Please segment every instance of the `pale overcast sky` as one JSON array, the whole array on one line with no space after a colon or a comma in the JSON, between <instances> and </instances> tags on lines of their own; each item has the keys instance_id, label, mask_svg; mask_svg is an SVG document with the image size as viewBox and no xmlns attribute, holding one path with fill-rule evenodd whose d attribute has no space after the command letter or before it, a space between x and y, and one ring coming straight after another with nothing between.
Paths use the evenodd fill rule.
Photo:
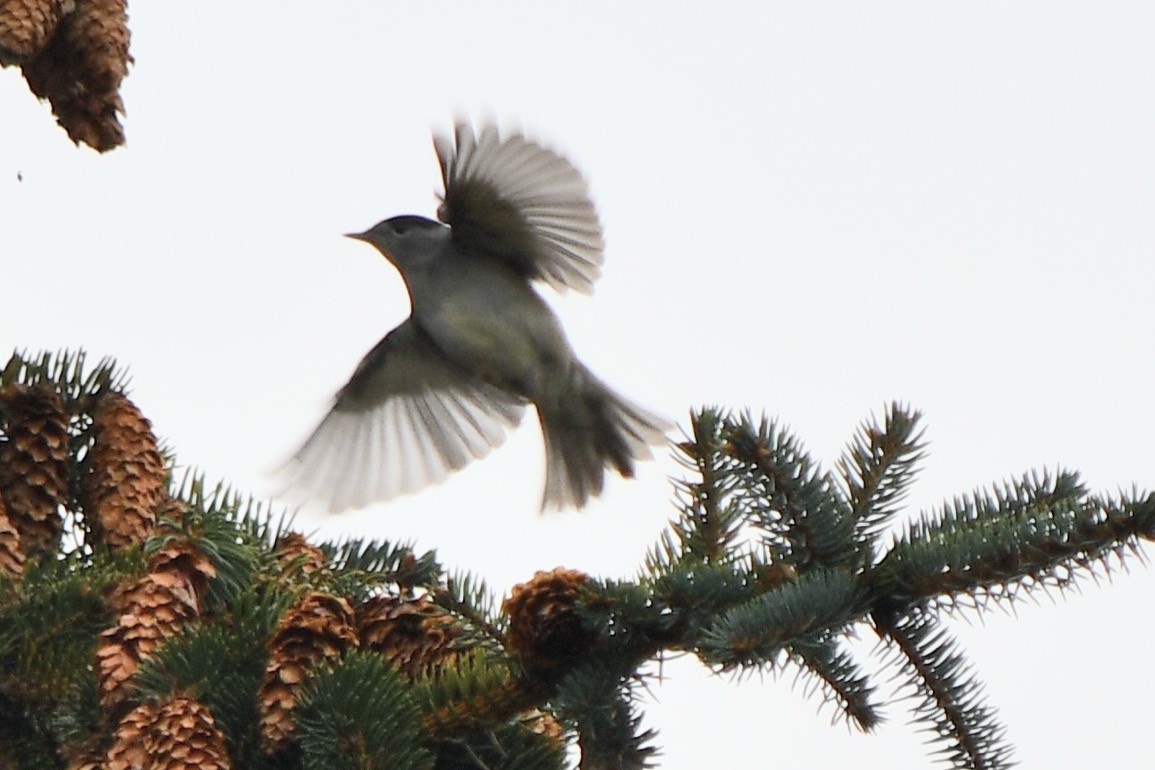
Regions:
<instances>
[{"instance_id":1,"label":"pale overcast sky","mask_svg":"<svg viewBox=\"0 0 1155 770\"><path fill-rule=\"evenodd\" d=\"M607 266L593 297L552 297L582 358L621 393L679 420L704 402L771 413L792 426L820 460L832 464L857 423L893 399L924 409L931 447L909 513L1030 468L1076 467L1094 489L1155 485L1155 301L1154 11L1146 3L858 3L308 4L136 2L130 9L135 65L124 87L129 145L105 156L73 147L13 68L0 71L0 350L76 348L116 357L133 372L133 397L186 463L260 494L269 491L268 474L311 428L363 353L409 312L398 274L368 246L339 237L397 213L433 214L439 177L428 134L461 114L521 127L570 156L588 176L607 233ZM976 622L953 622L1026 768L1145 767L1155 669L1150 654L1155 576L1138 562L1108 583ZM667 456L645 467L636 482L613 481L604 500L584 513L538 517L542 470L539 430L531 417L500 451L436 488L386 506L336 517L301 516L300 525L329 538L345 533L416 541L503 589L559 564L606 576L631 576L672 513L667 477L681 472ZM670 662L647 710L668 770L736 766L929 768L931 750L908 724L909 702L894 702L876 735L851 733L787 674L735 685L686 659ZM877 671L869 630L863 629L860 660Z\"/></svg>"}]
</instances>

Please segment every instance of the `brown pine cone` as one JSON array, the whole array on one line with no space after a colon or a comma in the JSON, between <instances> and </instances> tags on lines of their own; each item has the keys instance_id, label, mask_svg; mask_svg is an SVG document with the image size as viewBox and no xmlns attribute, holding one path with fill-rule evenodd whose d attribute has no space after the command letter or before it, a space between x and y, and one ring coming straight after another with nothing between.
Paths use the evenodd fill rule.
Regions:
<instances>
[{"instance_id":1,"label":"brown pine cone","mask_svg":"<svg viewBox=\"0 0 1155 770\"><path fill-rule=\"evenodd\" d=\"M0 409L6 416L6 440L0 443L0 494L5 504L9 520L20 534L21 544L26 553L55 549L58 545L63 523L58 509L66 500L69 466L69 419L59 394L48 384L34 386L12 385L0 390Z\"/></svg>"},{"instance_id":2,"label":"brown pine cone","mask_svg":"<svg viewBox=\"0 0 1155 770\"><path fill-rule=\"evenodd\" d=\"M310 543L302 534L290 531L280 536L277 541L274 551L275 559L288 576L294 576L298 574L307 576L325 568L326 561L324 552L318 547Z\"/></svg>"},{"instance_id":3,"label":"brown pine cone","mask_svg":"<svg viewBox=\"0 0 1155 770\"><path fill-rule=\"evenodd\" d=\"M134 770L139 767L154 770L229 770L231 766L223 736L208 709L197 700L183 695L174 695L161 704L146 703L139 706L123 718L117 730L114 743L107 753L105 770Z\"/></svg>"},{"instance_id":4,"label":"brown pine cone","mask_svg":"<svg viewBox=\"0 0 1155 770\"><path fill-rule=\"evenodd\" d=\"M76 75L90 90L108 93L115 93L126 76L128 64L132 61L129 51L130 34L127 25L127 15L126 0L76 0L76 9L68 18L68 23L61 26L61 32L76 57Z\"/></svg>"},{"instance_id":5,"label":"brown pine cone","mask_svg":"<svg viewBox=\"0 0 1155 770\"><path fill-rule=\"evenodd\" d=\"M413 600L378 594L357 607L357 623L362 646L384 655L408 677L414 678L430 673L446 663L451 665L457 654L456 643L461 630L455 619L431 601L426 594Z\"/></svg>"},{"instance_id":6,"label":"brown pine cone","mask_svg":"<svg viewBox=\"0 0 1155 770\"><path fill-rule=\"evenodd\" d=\"M580 659L588 649L592 641L592 632L584 627L575 607L580 591L589 578L585 573L558 567L549 572L538 571L529 582L514 586L509 597L503 604L503 610L510 617L509 634L509 648L528 668L552 669Z\"/></svg>"},{"instance_id":7,"label":"brown pine cone","mask_svg":"<svg viewBox=\"0 0 1155 770\"><path fill-rule=\"evenodd\" d=\"M141 661L153 654L165 640L179 632L185 624L198 617L201 597L214 569L205 555L187 543L173 542L152 556L148 574L117 587L108 601L116 616L116 624L102 632L96 655L96 666L102 700L106 706L120 702L127 693L124 686L135 672Z\"/></svg>"},{"instance_id":8,"label":"brown pine cone","mask_svg":"<svg viewBox=\"0 0 1155 770\"><path fill-rule=\"evenodd\" d=\"M193 588L197 597L203 597L209 581L216 575L216 569L206 554L198 547L188 541L173 539L151 554L148 564L148 571L153 573L166 571L179 573L185 577Z\"/></svg>"},{"instance_id":9,"label":"brown pine cone","mask_svg":"<svg viewBox=\"0 0 1155 770\"><path fill-rule=\"evenodd\" d=\"M2 498L0 496L0 574L6 574L16 578L22 574L24 563L24 554L20 545L20 537L19 533L9 520Z\"/></svg>"},{"instance_id":10,"label":"brown pine cone","mask_svg":"<svg viewBox=\"0 0 1155 770\"><path fill-rule=\"evenodd\" d=\"M49 101L59 123L75 143L84 143L103 153L124 143L124 133L118 117L124 110L118 89L132 59L128 51L129 35L125 0L75 0L76 8L62 18L54 34L40 53L23 61L22 70L30 89L39 97Z\"/></svg>"},{"instance_id":11,"label":"brown pine cone","mask_svg":"<svg viewBox=\"0 0 1155 770\"><path fill-rule=\"evenodd\" d=\"M8 64L34 56L40 52L55 30L64 12L64 0L0 0L0 64Z\"/></svg>"},{"instance_id":12,"label":"brown pine cone","mask_svg":"<svg viewBox=\"0 0 1155 770\"><path fill-rule=\"evenodd\" d=\"M101 397L93 416L93 441L83 485L83 500L84 510L95 540L117 548L140 542L151 534L155 526L158 507L166 496L166 470L150 423L133 403L120 393L108 393Z\"/></svg>"},{"instance_id":13,"label":"brown pine cone","mask_svg":"<svg viewBox=\"0 0 1155 770\"><path fill-rule=\"evenodd\" d=\"M340 656L344 650L358 646L353 610L345 598L319 592L311 592L303 596L284 615L268 644L269 660L258 695L260 708L263 746L271 753L285 747L292 739L295 728L293 717L297 690L311 668Z\"/></svg>"},{"instance_id":14,"label":"brown pine cone","mask_svg":"<svg viewBox=\"0 0 1155 770\"><path fill-rule=\"evenodd\" d=\"M149 755L156 770L229 770L231 763L226 749L223 735L216 725L211 713L203 704L193 698L177 695L162 704L153 728Z\"/></svg>"},{"instance_id":15,"label":"brown pine cone","mask_svg":"<svg viewBox=\"0 0 1155 770\"><path fill-rule=\"evenodd\" d=\"M135 708L122 718L116 730L113 743L107 752L105 766L107 770L133 770L146 767L149 759L147 744L150 729L156 721L160 709L158 704L146 702Z\"/></svg>"}]
</instances>

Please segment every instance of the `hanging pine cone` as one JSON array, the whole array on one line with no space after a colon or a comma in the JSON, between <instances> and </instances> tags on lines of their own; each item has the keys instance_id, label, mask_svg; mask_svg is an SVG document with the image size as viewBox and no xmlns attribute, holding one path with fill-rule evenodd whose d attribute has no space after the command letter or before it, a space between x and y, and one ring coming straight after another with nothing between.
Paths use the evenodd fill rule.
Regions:
<instances>
[{"instance_id":1,"label":"hanging pine cone","mask_svg":"<svg viewBox=\"0 0 1155 770\"><path fill-rule=\"evenodd\" d=\"M105 763L107 770L133 770L146 767L149 757L146 745L150 728L154 724L159 713L158 703L146 702L135 708L122 718L116 730L113 744L108 750Z\"/></svg>"},{"instance_id":2,"label":"hanging pine cone","mask_svg":"<svg viewBox=\"0 0 1155 770\"><path fill-rule=\"evenodd\" d=\"M231 766L222 734L208 709L195 699L180 695L174 695L161 704L146 703L137 707L122 719L117 729L114 742L108 752L104 770L229 770Z\"/></svg>"},{"instance_id":3,"label":"hanging pine cone","mask_svg":"<svg viewBox=\"0 0 1155 770\"><path fill-rule=\"evenodd\" d=\"M185 578L192 587L197 598L203 597L207 589L208 582L216 575L216 570L212 562L202 550L192 543L185 540L173 539L151 554L147 568L149 573L171 572L179 574Z\"/></svg>"},{"instance_id":4,"label":"hanging pine cone","mask_svg":"<svg viewBox=\"0 0 1155 770\"><path fill-rule=\"evenodd\" d=\"M75 9L60 20L54 33L39 54L22 61L22 68L26 81L35 95L50 102L59 123L75 143L84 143L103 153L124 143L124 133L117 116L125 111L118 90L132 59L128 51L129 35L125 0L75 0Z\"/></svg>"},{"instance_id":5,"label":"hanging pine cone","mask_svg":"<svg viewBox=\"0 0 1155 770\"><path fill-rule=\"evenodd\" d=\"M300 533L289 531L279 537L274 550L274 554L278 563L282 568L284 576L290 578L300 575L308 576L325 568L326 560L324 552L318 547L312 544Z\"/></svg>"},{"instance_id":6,"label":"hanging pine cone","mask_svg":"<svg viewBox=\"0 0 1155 770\"><path fill-rule=\"evenodd\" d=\"M24 555L20 545L20 537L19 533L9 520L2 498L0 496L0 574L5 574L14 577L18 577L22 574L24 563Z\"/></svg>"},{"instance_id":7,"label":"hanging pine cone","mask_svg":"<svg viewBox=\"0 0 1155 770\"><path fill-rule=\"evenodd\" d=\"M102 396L93 414L93 442L87 463L88 469L83 485L83 506L94 540L117 548L143 541L154 530L158 508L166 495L166 469L150 424L135 405L122 394L113 392Z\"/></svg>"},{"instance_id":8,"label":"hanging pine cone","mask_svg":"<svg viewBox=\"0 0 1155 770\"><path fill-rule=\"evenodd\" d=\"M115 93L126 74L130 61L126 0L76 0L76 9L68 18L68 22L60 28L70 50L76 53L76 76L95 92Z\"/></svg>"},{"instance_id":9,"label":"hanging pine cone","mask_svg":"<svg viewBox=\"0 0 1155 770\"><path fill-rule=\"evenodd\" d=\"M52 35L64 11L64 0L0 0L0 64L11 64L38 54Z\"/></svg>"},{"instance_id":10,"label":"hanging pine cone","mask_svg":"<svg viewBox=\"0 0 1155 770\"><path fill-rule=\"evenodd\" d=\"M152 556L148 574L118 587L108 601L116 616L116 624L101 633L101 642L96 651L96 667L102 702L107 706L120 702L127 694L125 685L143 660L153 654L165 640L179 632L184 625L199 616L200 598L214 569L203 553L186 543L173 543Z\"/></svg>"},{"instance_id":11,"label":"hanging pine cone","mask_svg":"<svg viewBox=\"0 0 1155 770\"><path fill-rule=\"evenodd\" d=\"M118 589L111 600L118 619L115 625L101 633L101 641L96 653L97 670L102 700L106 705L117 703L125 696L124 686L135 672L141 661L151 655L165 640L178 632L185 623L197 617L198 609L195 592L189 580L177 572L163 571L148 574Z\"/></svg>"},{"instance_id":12,"label":"hanging pine cone","mask_svg":"<svg viewBox=\"0 0 1155 770\"><path fill-rule=\"evenodd\" d=\"M174 696L161 706L152 732L153 738L149 753L153 768L157 770L229 770L231 764L226 749L223 735L217 727L209 710L195 699L183 696Z\"/></svg>"},{"instance_id":13,"label":"hanging pine cone","mask_svg":"<svg viewBox=\"0 0 1155 770\"><path fill-rule=\"evenodd\" d=\"M358 645L353 612L347 600L341 597L318 592L303 595L283 616L268 644L269 660L258 695L261 713L262 743L270 753L283 748L291 741L295 727L292 714L298 688L311 668L326 661L334 660L345 650Z\"/></svg>"},{"instance_id":14,"label":"hanging pine cone","mask_svg":"<svg viewBox=\"0 0 1155 770\"><path fill-rule=\"evenodd\" d=\"M362 646L382 654L411 679L430 673L445 663L451 664L456 655L456 642L460 634L460 628L455 619L431 601L427 595L412 599L380 595L372 597L357 607L357 624Z\"/></svg>"},{"instance_id":15,"label":"hanging pine cone","mask_svg":"<svg viewBox=\"0 0 1155 770\"><path fill-rule=\"evenodd\" d=\"M0 409L6 416L6 440L0 443L0 496L4 501L9 520L19 533L21 545L27 555L35 551L54 550L58 545L63 524L58 507L66 502L69 464L69 419L58 393L46 383L34 386L12 385L0 390Z\"/></svg>"},{"instance_id":16,"label":"hanging pine cone","mask_svg":"<svg viewBox=\"0 0 1155 770\"><path fill-rule=\"evenodd\" d=\"M503 610L509 617L509 650L520 658L528 669L555 669L584 656L592 641L591 631L585 628L575 608L580 591L589 578L585 573L558 567L549 572L538 571L529 582L516 585L503 605Z\"/></svg>"}]
</instances>

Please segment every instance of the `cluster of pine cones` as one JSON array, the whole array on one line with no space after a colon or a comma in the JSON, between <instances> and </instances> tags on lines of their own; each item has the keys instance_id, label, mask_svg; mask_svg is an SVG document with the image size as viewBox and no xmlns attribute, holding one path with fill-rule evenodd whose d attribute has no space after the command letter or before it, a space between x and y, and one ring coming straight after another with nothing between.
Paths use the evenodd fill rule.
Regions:
<instances>
[{"instance_id":1,"label":"cluster of pine cones","mask_svg":"<svg viewBox=\"0 0 1155 770\"><path fill-rule=\"evenodd\" d=\"M179 529L188 505L168 493L168 467L148 419L115 385L78 398L48 380L0 387L0 583L18 583L31 560L54 558L78 533L88 548L118 551L140 547L147 540L161 545L148 549L146 568L114 585L104 598L114 622L99 634L92 666L109 732L100 745L65 746L68 770L119 770L147 766L209 770L230 768L225 737L210 711L189 692L175 692L166 700L135 703L132 680L139 667L169 640L202 621L206 593L217 572L211 558ZM295 739L297 692L313 669L331 664L352 648L383 655L409 681L469 662L470 650L458 619L437 604L432 593L381 593L360 599L315 589L300 592L281 617L267 644L268 659L257 703L263 747L270 754L290 748ZM507 648L534 680L551 681L589 653L592 638L574 610L588 575L559 568L515 587L502 608L509 619ZM541 689L511 680L499 692L442 707L426 716L431 731L451 733L465 723L515 718L561 743L562 729L552 717L533 708ZM324 586L328 566L324 552L297 533L286 530L272 549L280 580L288 587L309 584Z\"/></svg>"},{"instance_id":2,"label":"cluster of pine cones","mask_svg":"<svg viewBox=\"0 0 1155 770\"><path fill-rule=\"evenodd\" d=\"M0 0L0 65L20 67L31 90L38 97L49 101L59 123L76 144L84 143L102 153L124 143L125 139L119 116L125 112L119 90L130 62L126 0Z\"/></svg>"},{"instance_id":3,"label":"cluster of pine cones","mask_svg":"<svg viewBox=\"0 0 1155 770\"><path fill-rule=\"evenodd\" d=\"M58 391L48 382L32 385L13 384L0 389L0 413L3 417L3 439L0 443L0 571L18 577L28 554L58 550L64 523L60 510L67 507L73 495L79 496L92 541L117 548L142 541L151 534L166 493L167 470L147 418L121 393L109 392L100 397L91 415L91 441L81 473L72 473L70 416Z\"/></svg>"}]
</instances>

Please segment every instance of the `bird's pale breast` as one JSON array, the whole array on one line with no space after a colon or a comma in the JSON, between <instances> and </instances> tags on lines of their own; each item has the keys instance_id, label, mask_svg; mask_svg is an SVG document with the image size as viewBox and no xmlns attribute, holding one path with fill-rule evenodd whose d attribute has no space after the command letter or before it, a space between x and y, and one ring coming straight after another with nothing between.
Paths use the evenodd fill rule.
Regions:
<instances>
[{"instance_id":1,"label":"bird's pale breast","mask_svg":"<svg viewBox=\"0 0 1155 770\"><path fill-rule=\"evenodd\" d=\"M437 299L423 302L414 297L414 315L447 356L470 371L478 372L485 380L514 389L531 398L540 390L538 383L548 368L562 365L571 358L569 345L558 321L546 303L522 277L504 272L467 270L465 275L457 274L451 284L438 287L440 291L429 293Z\"/></svg>"}]
</instances>

